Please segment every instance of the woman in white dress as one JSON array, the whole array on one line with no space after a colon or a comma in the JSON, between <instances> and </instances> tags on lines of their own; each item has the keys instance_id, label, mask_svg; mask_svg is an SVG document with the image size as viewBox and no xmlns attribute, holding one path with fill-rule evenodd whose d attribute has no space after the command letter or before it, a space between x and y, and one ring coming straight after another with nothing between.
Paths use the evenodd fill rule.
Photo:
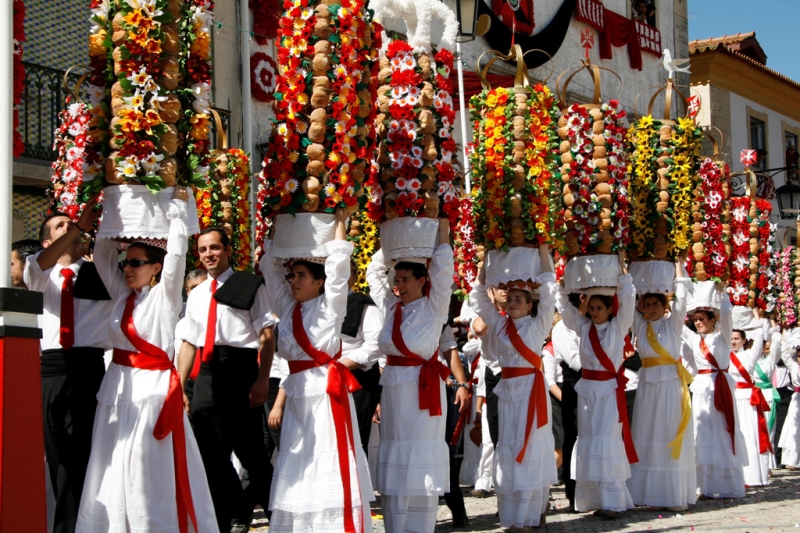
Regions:
<instances>
[{"instance_id":1,"label":"woman in white dress","mask_svg":"<svg viewBox=\"0 0 800 533\"><path fill-rule=\"evenodd\" d=\"M293 260L288 281L282 261L272 256L272 241L265 242L262 266L272 308L280 315L279 353L288 361L289 373L282 386L286 396L281 429L281 439L271 489L270 532L311 532L336 530L351 533L372 532L372 526L369 502L374 499L366 457L361 444L351 392L359 387L357 381L339 361L341 354L340 329L346 313L352 244L345 240L345 212L337 210L333 240L327 243L328 256L324 265L307 260Z\"/></svg>"},{"instance_id":2,"label":"woman in white dress","mask_svg":"<svg viewBox=\"0 0 800 533\"><path fill-rule=\"evenodd\" d=\"M388 533L429 533L434 530L439 497L450 490L448 448L445 436L446 411L444 383L450 370L438 361L439 342L443 326L447 321L454 267L453 252L449 244L449 225L446 219L439 219L439 244L431 258L429 270L421 263L400 262L395 267L395 280L398 296L394 295L388 279L388 269L381 250L374 255L367 271L370 294L378 308L384 313L384 326L379 337L379 347L387 362L382 375L381 420L381 439L378 457L378 490L381 496L385 527ZM430 292L426 297L422 291L429 279Z\"/></svg>"},{"instance_id":3,"label":"woman in white dress","mask_svg":"<svg viewBox=\"0 0 800 533\"><path fill-rule=\"evenodd\" d=\"M681 357L681 339L691 282L679 261L676 265L676 274L672 307L668 309L666 296L662 294L645 294L640 297L635 315L633 328L642 365L638 373L639 381L632 422L632 434L639 461L631 466L631 476L627 484L635 505L644 505L676 511L685 510L696 502L696 475L693 428L691 424L691 401L688 387L692 380L691 375L684 368ZM671 314L665 316L667 308Z\"/></svg>"},{"instance_id":4,"label":"woman in white dress","mask_svg":"<svg viewBox=\"0 0 800 533\"><path fill-rule=\"evenodd\" d=\"M116 242L103 239L95 243L94 258L98 272L115 303L110 318L110 333L115 353L99 389L91 452L76 530L83 533L101 533L134 531L219 532L202 461L190 424L183 408L183 396L178 374L172 362L175 328L182 305L182 291L188 242L186 188L176 188L174 199L170 203L166 217L171 221L165 250L142 243L130 244L120 271Z\"/></svg>"},{"instance_id":5,"label":"woman in white dress","mask_svg":"<svg viewBox=\"0 0 800 533\"><path fill-rule=\"evenodd\" d=\"M753 377L755 384L763 393L769 407L769 412L765 414L769 439L772 449L768 454L769 458L769 470L777 469L775 454L776 443L775 438L778 402L780 402L780 395L777 389L773 384L771 380L781 356L782 336L779 328L770 323L768 319L763 319L768 340L764 347L765 355L758 360Z\"/></svg>"},{"instance_id":6,"label":"woman in white dress","mask_svg":"<svg viewBox=\"0 0 800 533\"><path fill-rule=\"evenodd\" d=\"M508 283L507 316L501 315L490 300L483 284L485 273L481 268L478 282L473 286L474 309L489 329L487 334L495 337L499 350L502 378L494 391L498 395L499 437L495 452L495 488L501 527L506 527L513 531L527 531L544 523L549 497L549 486L557 482L550 402L548 389L542 369L541 349L552 325L557 287L547 246L541 245L539 251L543 272L536 276L536 272L531 272L531 278L540 285L540 299L536 318L531 316L533 285L514 281Z\"/></svg>"},{"instance_id":7,"label":"woman in white dress","mask_svg":"<svg viewBox=\"0 0 800 533\"><path fill-rule=\"evenodd\" d=\"M742 466L747 463L746 447L736 414L736 404L732 397L736 381L728 374L731 350L732 318L732 306L727 295L722 293L720 309L702 308L688 309L689 315L696 328L697 333L684 326L683 339L692 351L697 374L690 388L693 395L692 406L699 499L714 498L740 498L745 496L745 486Z\"/></svg>"},{"instance_id":8,"label":"woman in white dress","mask_svg":"<svg viewBox=\"0 0 800 533\"><path fill-rule=\"evenodd\" d=\"M618 303L620 308L612 319L612 297L594 295L588 300L589 318L584 316L570 303L568 295L563 289L559 290L557 303L564 325L580 337L580 360L583 378L574 386L578 396L578 437L572 457L572 478L576 481L575 511L597 510L595 515L606 518L615 518L617 514L634 506L625 482L630 476L630 462L636 462L636 455L628 427L627 408L624 391L625 381L622 369L625 337L632 325L635 308L635 293L630 274L619 276Z\"/></svg>"},{"instance_id":9,"label":"woman in white dress","mask_svg":"<svg viewBox=\"0 0 800 533\"><path fill-rule=\"evenodd\" d=\"M797 351L800 346L800 329L794 329L784 333L782 348L782 359L789 373L794 391L791 400L778 445L781 449L781 463L789 470L800 470L800 366L798 362Z\"/></svg>"},{"instance_id":10,"label":"woman in white dress","mask_svg":"<svg viewBox=\"0 0 800 533\"><path fill-rule=\"evenodd\" d=\"M764 341L763 329L760 327L750 331L750 342L745 331L733 329L731 338L732 348L730 374L736 382L736 389L734 395L737 406L738 422L744 436L748 461L748 465L743 470L746 487L769 485L769 455L772 451L767 423L768 403L761 390L755 385L755 370L763 351Z\"/></svg>"}]
</instances>

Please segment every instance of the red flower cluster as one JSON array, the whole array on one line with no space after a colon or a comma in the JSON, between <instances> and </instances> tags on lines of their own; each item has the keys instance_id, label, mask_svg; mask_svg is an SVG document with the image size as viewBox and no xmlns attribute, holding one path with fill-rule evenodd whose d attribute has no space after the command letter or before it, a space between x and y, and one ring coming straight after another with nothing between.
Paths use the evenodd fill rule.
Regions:
<instances>
[{"instance_id":1,"label":"red flower cluster","mask_svg":"<svg viewBox=\"0 0 800 533\"><path fill-rule=\"evenodd\" d=\"M731 227L732 251L730 260L731 268L731 276L729 281L728 288L733 305L747 305L749 296L750 270L750 225L749 214L751 201L749 197L735 197L730 199L732 216Z\"/></svg>"},{"instance_id":2,"label":"red flower cluster","mask_svg":"<svg viewBox=\"0 0 800 533\"><path fill-rule=\"evenodd\" d=\"M758 242L759 246L757 279L756 280L756 306L766 312L770 312L774 307L776 298L775 291L775 278L776 262L774 258L774 243L777 226L769 222L772 206L770 201L762 199L756 199L756 206L758 229Z\"/></svg>"},{"instance_id":3,"label":"red flower cluster","mask_svg":"<svg viewBox=\"0 0 800 533\"><path fill-rule=\"evenodd\" d=\"M698 179L702 196L697 199L703 219L702 223L704 254L703 267L709 278L721 280L727 272L729 259L726 248L726 237L723 231L722 216L727 204L723 187L723 170L712 159L708 158L702 162L698 174ZM694 276L694 253L689 253L687 264L687 270L690 276ZM727 165L724 171L728 172Z\"/></svg>"},{"instance_id":4,"label":"red flower cluster","mask_svg":"<svg viewBox=\"0 0 800 533\"><path fill-rule=\"evenodd\" d=\"M477 248L475 241L475 222L473 218L473 198L465 197L459 201L459 214L460 218L455 227L454 238L454 251L457 263L454 275L454 281L458 289L454 292L462 301L471 292L472 286L477 278L478 267Z\"/></svg>"}]
</instances>

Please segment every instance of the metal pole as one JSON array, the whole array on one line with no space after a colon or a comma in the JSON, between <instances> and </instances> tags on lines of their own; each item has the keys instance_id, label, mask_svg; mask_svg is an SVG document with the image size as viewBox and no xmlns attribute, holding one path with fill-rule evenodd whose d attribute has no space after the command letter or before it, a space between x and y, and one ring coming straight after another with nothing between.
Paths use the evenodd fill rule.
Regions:
<instances>
[{"instance_id":1,"label":"metal pole","mask_svg":"<svg viewBox=\"0 0 800 533\"><path fill-rule=\"evenodd\" d=\"M240 59L241 67L241 99L240 108L242 116L242 143L246 152L250 154L248 171L251 175L249 196L250 208L250 217L253 222L250 232L251 241L253 245L250 250L254 253L258 245L255 241L255 225L257 181L253 175L253 158L255 154L252 136L252 108L250 66L250 44L251 38L249 4L246 0L240 0L240 25L245 31L240 31L241 41L241 55Z\"/></svg>"},{"instance_id":2,"label":"metal pole","mask_svg":"<svg viewBox=\"0 0 800 533\"><path fill-rule=\"evenodd\" d=\"M465 103L463 65L461 46L457 41L456 48L460 108L462 146L463 167L465 178L465 187L467 195L471 193L471 181L470 164L468 155L467 128L468 115Z\"/></svg>"},{"instance_id":3,"label":"metal pole","mask_svg":"<svg viewBox=\"0 0 800 533\"><path fill-rule=\"evenodd\" d=\"M14 55L13 26L13 0L4 0L0 13L0 35L6 35L0 42L0 79L8 80L0 88L0 270L0 287L11 287L10 273L12 229L13 171L13 87L13 59Z\"/></svg>"}]
</instances>

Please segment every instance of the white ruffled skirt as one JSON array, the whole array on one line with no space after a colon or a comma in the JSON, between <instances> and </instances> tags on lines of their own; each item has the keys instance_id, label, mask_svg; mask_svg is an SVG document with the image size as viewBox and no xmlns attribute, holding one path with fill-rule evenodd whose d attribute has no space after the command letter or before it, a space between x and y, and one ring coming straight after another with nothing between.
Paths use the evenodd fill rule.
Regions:
<instances>
[{"instance_id":1,"label":"white ruffled skirt","mask_svg":"<svg viewBox=\"0 0 800 533\"><path fill-rule=\"evenodd\" d=\"M495 473L494 482L501 527L537 527L548 503L550 485L557 482L557 471L554 453L555 446L552 431L552 414L549 394L547 399L548 423L540 428L536 427L539 414L535 416L528 443L522 463L518 463L516 459L524 444L528 406L535 376L504 378L495 389L498 399L499 430L498 443L495 452Z\"/></svg>"},{"instance_id":2,"label":"white ruffled skirt","mask_svg":"<svg viewBox=\"0 0 800 533\"><path fill-rule=\"evenodd\" d=\"M781 456L783 465L800 467L800 393L795 392L792 396L778 445L782 450Z\"/></svg>"},{"instance_id":3,"label":"white ruffled skirt","mask_svg":"<svg viewBox=\"0 0 800 533\"><path fill-rule=\"evenodd\" d=\"M482 412L482 429L481 433L482 439L481 448L481 456L478 468L478 473L475 485L476 490L492 491L494 486L493 484L494 474L494 446L492 442L490 434L486 407Z\"/></svg>"},{"instance_id":4,"label":"white ruffled skirt","mask_svg":"<svg viewBox=\"0 0 800 533\"><path fill-rule=\"evenodd\" d=\"M697 473L698 493L713 498L740 498L745 496L743 467L748 461L746 447L743 435L739 427L738 416L734 413L735 428L734 435L736 453L734 455L730 435L727 430L724 414L715 408L714 401L713 378L705 375L698 375L690 388L693 394L692 405ZM733 396L732 378L728 382ZM734 408L736 411L736 401L734 397Z\"/></svg>"},{"instance_id":5,"label":"white ruffled skirt","mask_svg":"<svg viewBox=\"0 0 800 533\"><path fill-rule=\"evenodd\" d=\"M172 438L171 434L162 440L155 440L153 432L167 393L169 381L169 371L154 371L124 367L111 363L99 391L92 440L92 448L81 500L76 531L80 533L174 533L179 531ZM188 417L183 414L190 487L199 533L218 533L218 528L204 467Z\"/></svg>"},{"instance_id":6,"label":"white ruffled skirt","mask_svg":"<svg viewBox=\"0 0 800 533\"><path fill-rule=\"evenodd\" d=\"M384 385L381 400L381 438L378 456L378 490L381 494L385 524L388 533L402 533L416 531L429 532L434 530L438 497L449 491L449 464L448 445L445 440L446 415L431 417L429 411L419 409L418 379L414 379L391 385ZM439 388L442 411L446 414L446 400L444 383L440 381Z\"/></svg>"},{"instance_id":7,"label":"white ruffled skirt","mask_svg":"<svg viewBox=\"0 0 800 533\"><path fill-rule=\"evenodd\" d=\"M769 452L759 454L759 442L758 419L756 408L750 404L750 389L737 389L735 395L738 423L744 437L748 465L743 467L744 482L748 486L770 485L769 474Z\"/></svg>"},{"instance_id":8,"label":"white ruffled skirt","mask_svg":"<svg viewBox=\"0 0 800 533\"><path fill-rule=\"evenodd\" d=\"M327 393L308 396L288 396L281 429L281 441L272 482L270 508L272 512L270 523L270 532L311 532L344 530L344 502L343 483L340 469L336 435L330 400ZM348 452L353 521L358 532L372 532L372 526L369 502L374 499L367 461L360 440L352 396L349 394L350 414L354 424L354 452Z\"/></svg>"},{"instance_id":9,"label":"white ruffled skirt","mask_svg":"<svg viewBox=\"0 0 800 533\"><path fill-rule=\"evenodd\" d=\"M693 428L690 420L683 434L681 452L678 459L673 459L667 445L675 439L681 419L683 399L681 381L677 378L653 382L640 379L636 396L632 425L632 435L639 461L631 466L631 478L626 482L634 504L661 507L679 507L695 504L697 485Z\"/></svg>"},{"instance_id":10,"label":"white ruffled skirt","mask_svg":"<svg viewBox=\"0 0 800 533\"><path fill-rule=\"evenodd\" d=\"M622 425L619 421L615 390L615 386L610 386L609 382L582 379L576 384L575 389L578 395L578 436L572 457L572 478L576 481L575 502L575 510L584 511L600 509L618 512L633 508L634 504L626 485L626 481L630 476L630 469L622 437Z\"/></svg>"}]
</instances>

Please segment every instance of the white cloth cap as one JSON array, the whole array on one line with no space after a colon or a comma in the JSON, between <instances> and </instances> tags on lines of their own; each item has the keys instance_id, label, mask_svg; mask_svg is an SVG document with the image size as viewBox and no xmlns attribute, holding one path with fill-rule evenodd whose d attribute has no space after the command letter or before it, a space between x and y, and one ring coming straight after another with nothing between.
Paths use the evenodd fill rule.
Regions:
<instances>
[{"instance_id":1,"label":"white cloth cap","mask_svg":"<svg viewBox=\"0 0 800 533\"><path fill-rule=\"evenodd\" d=\"M435 250L439 223L438 219L433 219L421 217L399 217L380 224L380 236L381 246L385 259L392 265L397 262L406 261L425 263L425 259L431 258Z\"/></svg>"},{"instance_id":2,"label":"white cloth cap","mask_svg":"<svg viewBox=\"0 0 800 533\"><path fill-rule=\"evenodd\" d=\"M563 278L567 292L579 292L594 295L616 295L620 273L619 259L617 255L584 255L570 258L566 266Z\"/></svg>"},{"instance_id":3,"label":"white cloth cap","mask_svg":"<svg viewBox=\"0 0 800 533\"><path fill-rule=\"evenodd\" d=\"M718 290L716 281L708 280L710 281L693 282L693 290L688 299L687 312L689 315L698 310L707 310L712 311L718 316L721 303L721 297L722 293ZM724 297L728 297L726 292Z\"/></svg>"},{"instance_id":4,"label":"white cloth cap","mask_svg":"<svg viewBox=\"0 0 800 533\"><path fill-rule=\"evenodd\" d=\"M754 315L753 309L749 307L737 305L733 306L732 317L733 329L743 330L745 331L762 327L761 325Z\"/></svg>"},{"instance_id":5,"label":"white cloth cap","mask_svg":"<svg viewBox=\"0 0 800 533\"><path fill-rule=\"evenodd\" d=\"M169 234L170 222L167 217L169 202L173 199L174 187L169 187L154 193L150 192L145 185L124 185L109 186L103 189L103 212L97 238L136 240L146 241L161 239L166 240ZM189 235L198 234L200 230L195 199L193 194L189 194L187 204L188 215L187 226Z\"/></svg>"},{"instance_id":6,"label":"white cloth cap","mask_svg":"<svg viewBox=\"0 0 800 533\"><path fill-rule=\"evenodd\" d=\"M637 294L641 295L651 293L660 293L665 294L674 290L675 270L675 264L667 261L653 260L655 261L640 261L631 263L630 267L630 271Z\"/></svg>"},{"instance_id":7,"label":"white cloth cap","mask_svg":"<svg viewBox=\"0 0 800 533\"><path fill-rule=\"evenodd\" d=\"M323 258L329 255L327 250L326 243L333 240L335 223L335 218L334 214L314 213L297 213L296 215L286 214L278 214L275 220L274 237L272 247L272 256L284 259L293 258L304 258L308 260L315 258Z\"/></svg>"},{"instance_id":8,"label":"white cloth cap","mask_svg":"<svg viewBox=\"0 0 800 533\"><path fill-rule=\"evenodd\" d=\"M521 247L513 247L507 252L499 250L491 250L486 255L486 287L496 287L516 280L525 281L534 281L541 270L539 250L535 248Z\"/></svg>"}]
</instances>

